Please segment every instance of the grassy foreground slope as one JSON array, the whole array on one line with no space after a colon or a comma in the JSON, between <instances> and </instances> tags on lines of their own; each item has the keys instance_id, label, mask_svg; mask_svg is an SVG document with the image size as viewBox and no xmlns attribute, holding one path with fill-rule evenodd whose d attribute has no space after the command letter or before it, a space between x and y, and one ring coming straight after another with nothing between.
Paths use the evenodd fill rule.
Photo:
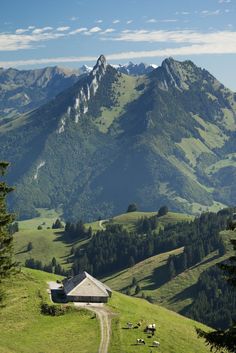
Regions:
<instances>
[{"instance_id":1,"label":"grassy foreground slope","mask_svg":"<svg viewBox=\"0 0 236 353\"><path fill-rule=\"evenodd\" d=\"M114 293L110 302L109 305L118 315L113 318L112 331L112 338L109 353L134 353L138 352L143 353L150 353L151 350L163 353L206 353L210 351L204 344L202 340L198 339L195 331L195 327L207 328L206 327L198 323L166 309L149 303L145 300L129 297L122 294ZM155 336L149 339L143 331L146 325L152 323L156 323L157 330ZM127 321L128 322L136 323L142 320L142 324L141 328L133 329L125 329ZM146 341L146 346L140 345L136 345L136 338L142 338ZM160 348L151 348L154 339L160 342Z\"/></svg>"},{"instance_id":2,"label":"grassy foreground slope","mask_svg":"<svg viewBox=\"0 0 236 353\"><path fill-rule=\"evenodd\" d=\"M66 353L97 353L100 340L99 322L95 319L91 319L91 313L83 311L73 311L63 316L53 317L40 314L40 304L39 291L47 300L47 281L54 280L59 277L45 272L25 269L21 272L8 281L5 306L0 308L0 327L1 337L0 352L3 353ZM85 333L89 332L89 339Z\"/></svg>"},{"instance_id":3,"label":"grassy foreground slope","mask_svg":"<svg viewBox=\"0 0 236 353\"><path fill-rule=\"evenodd\" d=\"M97 353L100 339L100 328L98 322L91 313L83 310L71 312L63 316L55 317L40 315L40 303L39 292L48 301L47 286L47 281L54 280L59 276L34 270L25 269L8 282L5 306L0 309L0 324L1 338L0 353L69 353ZM119 293L114 292L108 305L114 314L112 321L112 332L109 353L132 353L136 352L149 353L153 340L159 340L161 344L160 352L165 353L207 353L208 351L203 342L196 337L195 328L204 326L159 306L151 304L144 300L126 296ZM143 331L145 325L154 321L157 326L157 334L149 339ZM135 323L142 320L142 327L138 329L124 329L128 321ZM145 338L146 346L136 346L136 338Z\"/></svg>"}]
</instances>

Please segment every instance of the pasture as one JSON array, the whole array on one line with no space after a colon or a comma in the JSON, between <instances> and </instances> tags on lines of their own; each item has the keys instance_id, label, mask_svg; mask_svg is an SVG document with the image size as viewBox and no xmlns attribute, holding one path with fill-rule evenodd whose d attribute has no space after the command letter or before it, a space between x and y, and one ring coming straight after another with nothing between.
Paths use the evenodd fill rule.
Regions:
<instances>
[{"instance_id":1,"label":"pasture","mask_svg":"<svg viewBox=\"0 0 236 353\"><path fill-rule=\"evenodd\" d=\"M97 353L100 340L100 327L99 323L93 314L84 310L78 311L73 311L63 316L53 317L40 314L40 304L39 291L46 300L49 297L46 291L47 287L47 281L51 280L55 280L59 277L45 272L27 269L23 269L21 273L17 274L7 281L7 288L5 305L0 309L0 324L1 338L0 353L50 353L54 352L59 353L63 353L67 352L74 353Z\"/></svg>"},{"instance_id":2,"label":"pasture","mask_svg":"<svg viewBox=\"0 0 236 353\"><path fill-rule=\"evenodd\" d=\"M207 328L205 326L159 306L148 303L146 300L133 298L114 292L108 306L118 314L113 318L112 329L112 338L109 353L134 353L138 352L143 353L157 352L166 353L209 353L209 349L205 345L203 341L197 338L195 327ZM154 335L149 338L147 333L143 333L146 325L156 323L156 331ZM127 329L127 322L132 322L136 328ZM160 342L160 347L153 347L154 340ZM144 339L145 344L137 344L137 339ZM141 327L135 325L141 321Z\"/></svg>"}]
</instances>

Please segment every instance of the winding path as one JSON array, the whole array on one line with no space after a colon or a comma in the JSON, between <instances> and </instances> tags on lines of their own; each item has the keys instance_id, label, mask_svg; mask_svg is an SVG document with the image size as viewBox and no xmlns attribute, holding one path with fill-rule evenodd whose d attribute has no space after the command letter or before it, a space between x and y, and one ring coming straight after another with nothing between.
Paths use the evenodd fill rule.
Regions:
<instances>
[{"instance_id":1,"label":"winding path","mask_svg":"<svg viewBox=\"0 0 236 353\"><path fill-rule=\"evenodd\" d=\"M99 318L101 330L101 339L99 348L98 353L108 353L108 349L111 335L111 322L112 312L106 307L102 304L85 304L83 305L75 303L75 306L82 307L95 313L98 318Z\"/></svg>"}]
</instances>

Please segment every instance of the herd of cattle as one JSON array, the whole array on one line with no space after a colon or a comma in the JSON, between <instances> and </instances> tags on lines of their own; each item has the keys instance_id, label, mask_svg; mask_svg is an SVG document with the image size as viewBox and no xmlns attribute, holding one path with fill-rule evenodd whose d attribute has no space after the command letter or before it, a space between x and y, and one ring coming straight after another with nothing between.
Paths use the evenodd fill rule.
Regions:
<instances>
[{"instance_id":1,"label":"herd of cattle","mask_svg":"<svg viewBox=\"0 0 236 353\"><path fill-rule=\"evenodd\" d=\"M152 336L148 336L150 339L150 337L154 336L156 330L156 326L154 322L153 324L149 324L144 328L144 332L148 334L151 334ZM129 329L141 327L142 323L141 321L134 326L131 322L127 322L127 328ZM139 345L145 345L146 343L144 339L142 338L137 338L136 340L136 344ZM160 346L160 342L156 341L153 341L152 346L153 347L158 347Z\"/></svg>"}]
</instances>

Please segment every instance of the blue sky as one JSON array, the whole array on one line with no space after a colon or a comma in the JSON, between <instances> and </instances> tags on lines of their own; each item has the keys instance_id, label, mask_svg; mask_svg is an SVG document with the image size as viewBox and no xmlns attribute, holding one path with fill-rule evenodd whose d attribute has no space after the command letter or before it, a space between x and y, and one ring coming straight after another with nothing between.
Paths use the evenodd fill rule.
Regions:
<instances>
[{"instance_id":1,"label":"blue sky","mask_svg":"<svg viewBox=\"0 0 236 353\"><path fill-rule=\"evenodd\" d=\"M56 65L70 67L78 67L84 64L93 66L98 56L103 53L110 63L125 63L129 61L152 63L159 65L165 57L171 56L179 60L190 59L198 65L207 69L228 87L236 91L236 0L109 0L2 0L0 16L0 66L24 69Z\"/></svg>"}]
</instances>

